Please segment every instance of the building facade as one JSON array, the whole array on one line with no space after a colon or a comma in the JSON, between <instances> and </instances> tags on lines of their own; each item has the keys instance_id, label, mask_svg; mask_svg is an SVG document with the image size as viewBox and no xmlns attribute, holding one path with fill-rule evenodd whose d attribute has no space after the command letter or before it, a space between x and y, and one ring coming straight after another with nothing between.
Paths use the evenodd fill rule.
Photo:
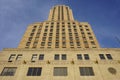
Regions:
<instances>
[{"instance_id":1,"label":"building facade","mask_svg":"<svg viewBox=\"0 0 120 80\"><path fill-rule=\"evenodd\" d=\"M73 16L72 11L68 6L62 5L57 5L51 9L49 15L48 20L47 20L43 22L39 22L29 25L20 43L17 48L7 48L0 52L0 80L38 80L42 79L45 80L62 80L60 79L69 80L99 80L120 80L120 49L118 48L100 48L99 44L95 36L89 23L85 22L79 22L75 20Z\"/></svg>"}]
</instances>

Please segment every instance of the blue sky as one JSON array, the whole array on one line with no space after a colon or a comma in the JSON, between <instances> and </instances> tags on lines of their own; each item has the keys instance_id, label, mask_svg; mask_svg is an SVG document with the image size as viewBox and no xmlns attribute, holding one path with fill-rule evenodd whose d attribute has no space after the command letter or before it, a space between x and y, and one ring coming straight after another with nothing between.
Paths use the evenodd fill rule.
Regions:
<instances>
[{"instance_id":1,"label":"blue sky","mask_svg":"<svg viewBox=\"0 0 120 80\"><path fill-rule=\"evenodd\" d=\"M106 48L120 48L120 41L117 39L120 39L120 0L0 0L0 40L0 50L2 50L4 48L16 48L18 45L28 25L33 23L36 22L40 22L46 20L48 16L50 8L54 7L53 6L61 4L69 6L73 11L74 16L75 20L77 20L81 22L88 22L90 23L95 34L101 47Z\"/></svg>"}]
</instances>

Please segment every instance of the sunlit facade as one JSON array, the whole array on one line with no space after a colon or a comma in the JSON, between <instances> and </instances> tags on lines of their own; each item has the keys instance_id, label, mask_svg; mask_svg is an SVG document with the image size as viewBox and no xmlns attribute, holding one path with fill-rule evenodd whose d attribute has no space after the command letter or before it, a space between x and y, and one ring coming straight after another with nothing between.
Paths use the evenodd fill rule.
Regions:
<instances>
[{"instance_id":1,"label":"sunlit facade","mask_svg":"<svg viewBox=\"0 0 120 80\"><path fill-rule=\"evenodd\" d=\"M68 6L62 5L58 5L53 7L50 11L48 18L48 20L41 22L37 22L29 25L20 42L18 46L18 48L8 48L2 49L4 50L0 52L0 80L62 80L60 79L69 80L119 80L120 78L120 49L118 48L101 48L90 25L88 22L79 22L75 20L74 19L72 11Z\"/></svg>"}]
</instances>

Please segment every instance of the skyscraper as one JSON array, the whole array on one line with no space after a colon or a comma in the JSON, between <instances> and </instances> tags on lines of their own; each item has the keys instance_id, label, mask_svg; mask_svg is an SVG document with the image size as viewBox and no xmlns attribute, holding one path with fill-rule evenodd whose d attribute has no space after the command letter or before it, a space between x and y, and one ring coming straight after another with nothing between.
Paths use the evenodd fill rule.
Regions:
<instances>
[{"instance_id":1,"label":"skyscraper","mask_svg":"<svg viewBox=\"0 0 120 80\"><path fill-rule=\"evenodd\" d=\"M62 80L60 79L69 80L99 80L119 80L120 78L120 49L118 48L100 48L99 44L93 32L89 23L87 22L79 22L75 20L74 19L72 11L68 6L62 5L57 5L51 9L49 15L48 20L47 20L43 22L39 22L32 24L29 25L20 43L17 48L12 49L14 48L2 49L4 50L0 52L0 80L41 80L39 79L46 80Z\"/></svg>"},{"instance_id":2,"label":"skyscraper","mask_svg":"<svg viewBox=\"0 0 120 80\"><path fill-rule=\"evenodd\" d=\"M56 6L51 9L50 11L48 20L40 23L35 23L30 25L26 31L26 32L18 47L19 48L99 48L99 45L93 32L90 26L87 22L81 22L75 21L73 16L72 11L68 6L60 5L61 6Z\"/></svg>"}]
</instances>

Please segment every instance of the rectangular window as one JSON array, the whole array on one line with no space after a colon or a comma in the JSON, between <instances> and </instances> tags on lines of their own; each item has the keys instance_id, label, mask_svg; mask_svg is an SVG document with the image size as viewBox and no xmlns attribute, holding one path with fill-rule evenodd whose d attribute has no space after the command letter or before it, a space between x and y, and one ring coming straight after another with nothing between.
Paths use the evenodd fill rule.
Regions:
<instances>
[{"instance_id":1,"label":"rectangular window","mask_svg":"<svg viewBox=\"0 0 120 80\"><path fill-rule=\"evenodd\" d=\"M33 54L31 60L33 63L37 58L37 54Z\"/></svg>"},{"instance_id":2,"label":"rectangular window","mask_svg":"<svg viewBox=\"0 0 120 80\"><path fill-rule=\"evenodd\" d=\"M95 45L95 42L93 41L90 42L92 43L90 44Z\"/></svg>"},{"instance_id":3,"label":"rectangular window","mask_svg":"<svg viewBox=\"0 0 120 80\"><path fill-rule=\"evenodd\" d=\"M62 54L62 60L66 60L67 59L66 54Z\"/></svg>"},{"instance_id":4,"label":"rectangular window","mask_svg":"<svg viewBox=\"0 0 120 80\"><path fill-rule=\"evenodd\" d=\"M82 60L82 55L81 54L77 54L77 58L78 60Z\"/></svg>"},{"instance_id":5,"label":"rectangular window","mask_svg":"<svg viewBox=\"0 0 120 80\"><path fill-rule=\"evenodd\" d=\"M16 55L15 54L11 54L8 61L11 62L14 60Z\"/></svg>"},{"instance_id":6,"label":"rectangular window","mask_svg":"<svg viewBox=\"0 0 120 80\"><path fill-rule=\"evenodd\" d=\"M89 60L89 55L88 54L84 54L84 58L85 60Z\"/></svg>"},{"instance_id":7,"label":"rectangular window","mask_svg":"<svg viewBox=\"0 0 120 80\"><path fill-rule=\"evenodd\" d=\"M46 37L43 37L42 40L45 41L46 39Z\"/></svg>"},{"instance_id":8,"label":"rectangular window","mask_svg":"<svg viewBox=\"0 0 120 80\"><path fill-rule=\"evenodd\" d=\"M31 33L30 36L33 36L34 34L35 33Z\"/></svg>"},{"instance_id":9,"label":"rectangular window","mask_svg":"<svg viewBox=\"0 0 120 80\"><path fill-rule=\"evenodd\" d=\"M94 72L92 67L80 67L79 69L81 77L82 76L94 76Z\"/></svg>"},{"instance_id":10,"label":"rectangular window","mask_svg":"<svg viewBox=\"0 0 120 80\"><path fill-rule=\"evenodd\" d=\"M107 58L110 60L112 60L113 59L111 55L112 54L106 54Z\"/></svg>"},{"instance_id":11,"label":"rectangular window","mask_svg":"<svg viewBox=\"0 0 120 80\"><path fill-rule=\"evenodd\" d=\"M44 46L45 44L45 42L41 42L41 46Z\"/></svg>"},{"instance_id":12,"label":"rectangular window","mask_svg":"<svg viewBox=\"0 0 120 80\"><path fill-rule=\"evenodd\" d=\"M39 56L39 60L44 60L44 54L40 54Z\"/></svg>"},{"instance_id":13,"label":"rectangular window","mask_svg":"<svg viewBox=\"0 0 120 80\"><path fill-rule=\"evenodd\" d=\"M105 59L105 58L104 54L99 54L100 59L103 59L101 60Z\"/></svg>"},{"instance_id":14,"label":"rectangular window","mask_svg":"<svg viewBox=\"0 0 120 80\"><path fill-rule=\"evenodd\" d=\"M67 67L54 67L54 76L67 76Z\"/></svg>"},{"instance_id":15,"label":"rectangular window","mask_svg":"<svg viewBox=\"0 0 120 80\"><path fill-rule=\"evenodd\" d=\"M30 43L32 42L28 42L27 41L26 46L30 46Z\"/></svg>"},{"instance_id":16,"label":"rectangular window","mask_svg":"<svg viewBox=\"0 0 120 80\"><path fill-rule=\"evenodd\" d=\"M52 42L48 42L48 46L51 46L52 44Z\"/></svg>"},{"instance_id":17,"label":"rectangular window","mask_svg":"<svg viewBox=\"0 0 120 80\"><path fill-rule=\"evenodd\" d=\"M27 76L41 76L42 68L40 67L29 67L28 71Z\"/></svg>"},{"instance_id":18,"label":"rectangular window","mask_svg":"<svg viewBox=\"0 0 120 80\"><path fill-rule=\"evenodd\" d=\"M16 59L17 61L21 60L22 56L22 54L18 54Z\"/></svg>"},{"instance_id":19,"label":"rectangular window","mask_svg":"<svg viewBox=\"0 0 120 80\"><path fill-rule=\"evenodd\" d=\"M27 40L31 41L32 39L32 37L28 37L30 38Z\"/></svg>"},{"instance_id":20,"label":"rectangular window","mask_svg":"<svg viewBox=\"0 0 120 80\"><path fill-rule=\"evenodd\" d=\"M35 32L35 29L33 29L32 32Z\"/></svg>"},{"instance_id":21,"label":"rectangular window","mask_svg":"<svg viewBox=\"0 0 120 80\"><path fill-rule=\"evenodd\" d=\"M88 38L91 40L93 40L93 37L91 36Z\"/></svg>"},{"instance_id":22,"label":"rectangular window","mask_svg":"<svg viewBox=\"0 0 120 80\"><path fill-rule=\"evenodd\" d=\"M1 75L2 76L14 76L15 73L17 68L15 67L5 67L2 72Z\"/></svg>"},{"instance_id":23,"label":"rectangular window","mask_svg":"<svg viewBox=\"0 0 120 80\"><path fill-rule=\"evenodd\" d=\"M55 54L54 59L55 60L59 60L59 54Z\"/></svg>"}]
</instances>

